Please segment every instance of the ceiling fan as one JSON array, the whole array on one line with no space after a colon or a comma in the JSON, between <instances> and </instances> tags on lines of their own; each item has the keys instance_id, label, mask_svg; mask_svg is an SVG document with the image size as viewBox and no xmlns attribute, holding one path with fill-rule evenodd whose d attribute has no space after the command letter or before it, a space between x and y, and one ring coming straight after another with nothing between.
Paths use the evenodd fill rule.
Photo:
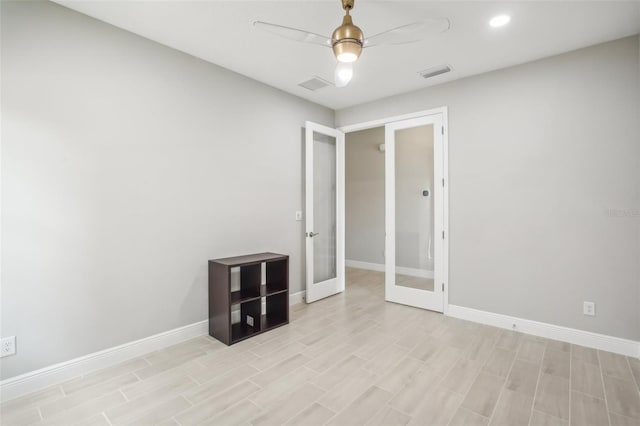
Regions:
<instances>
[{"instance_id":1,"label":"ceiling fan","mask_svg":"<svg viewBox=\"0 0 640 426\"><path fill-rule=\"evenodd\" d=\"M401 26L366 38L360 28L354 25L350 13L353 9L355 0L341 0L342 7L346 13L340 26L334 30L332 36L328 37L298 29L260 21L254 22L254 26L268 32L296 41L324 46L331 48L338 62L334 76L336 87L343 87L347 85L353 76L353 64L359 57L363 49L380 45L395 45L412 43L426 39L429 35L446 31L450 28L450 21L446 18L428 19Z\"/></svg>"}]
</instances>

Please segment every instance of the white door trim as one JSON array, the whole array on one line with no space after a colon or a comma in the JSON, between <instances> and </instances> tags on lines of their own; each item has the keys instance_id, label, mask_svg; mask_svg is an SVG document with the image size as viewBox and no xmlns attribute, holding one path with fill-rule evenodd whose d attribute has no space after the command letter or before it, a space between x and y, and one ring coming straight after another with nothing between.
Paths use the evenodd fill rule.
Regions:
<instances>
[{"instance_id":1,"label":"white door trim","mask_svg":"<svg viewBox=\"0 0 640 426\"><path fill-rule=\"evenodd\" d=\"M443 114L443 124L445 127L445 137L447 134L447 113L448 107L444 106L427 110L384 118L370 121L342 126L337 128L340 132L347 133L378 127L382 127L393 122L437 114Z\"/></svg>"},{"instance_id":2,"label":"white door trim","mask_svg":"<svg viewBox=\"0 0 640 426\"><path fill-rule=\"evenodd\" d=\"M445 181L443 192L443 225L445 233L443 252L444 283L443 306L443 313L447 316L449 308L449 223L449 178L448 167L449 163L448 156L448 106L441 107L400 115L394 116L358 123L338 127L338 130L344 133L348 133L377 127L381 127L393 122L437 114L442 114L442 125L445 133L442 135L443 151L443 161L444 161L442 174ZM341 215L344 221L344 202ZM342 192L344 195L344 180L342 186Z\"/></svg>"},{"instance_id":3,"label":"white door trim","mask_svg":"<svg viewBox=\"0 0 640 426\"><path fill-rule=\"evenodd\" d=\"M307 121L305 127L305 212L306 218L305 222L306 268L306 284L305 301L309 303L344 291L345 285L345 272L344 268L345 256L345 244L344 221L345 214L344 199L345 186L344 173L344 133L336 129ZM313 179L314 175L313 152L314 132L334 137L336 141L336 277L319 283L314 283L314 254L313 237L308 236L314 231Z\"/></svg>"}]
</instances>

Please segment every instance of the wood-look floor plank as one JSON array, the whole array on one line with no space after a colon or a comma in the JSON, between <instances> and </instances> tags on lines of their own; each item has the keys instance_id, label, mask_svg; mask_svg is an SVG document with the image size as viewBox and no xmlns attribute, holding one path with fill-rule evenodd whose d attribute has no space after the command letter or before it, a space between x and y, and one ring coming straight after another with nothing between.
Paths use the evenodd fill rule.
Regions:
<instances>
[{"instance_id":1,"label":"wood-look floor plank","mask_svg":"<svg viewBox=\"0 0 640 426\"><path fill-rule=\"evenodd\" d=\"M259 371L252 367L247 365L242 365L231 369L226 373L221 375L211 380L190 388L182 394L192 403L196 404L228 389L259 373Z\"/></svg>"},{"instance_id":2,"label":"wood-look floor plank","mask_svg":"<svg viewBox=\"0 0 640 426\"><path fill-rule=\"evenodd\" d=\"M599 398L604 399L604 391L600 368L598 364L593 364L581 359L573 359L571 363L571 388L576 391Z\"/></svg>"},{"instance_id":3,"label":"wood-look floor plank","mask_svg":"<svg viewBox=\"0 0 640 426\"><path fill-rule=\"evenodd\" d=\"M169 419L173 416L189 408L191 405L184 397L178 396L161 403L150 409L146 412L141 414L138 418L132 420L127 424L132 425L155 425Z\"/></svg>"},{"instance_id":4,"label":"wood-look floor plank","mask_svg":"<svg viewBox=\"0 0 640 426\"><path fill-rule=\"evenodd\" d=\"M450 421L448 426L485 426L489 424L489 418L485 417L461 407Z\"/></svg>"},{"instance_id":5,"label":"wood-look floor plank","mask_svg":"<svg viewBox=\"0 0 640 426\"><path fill-rule=\"evenodd\" d=\"M524 338L522 344L519 349L517 354L517 358L524 360L529 362L538 364L542 362L545 350L545 344L538 340L528 338Z\"/></svg>"},{"instance_id":6,"label":"wood-look floor plank","mask_svg":"<svg viewBox=\"0 0 640 426\"><path fill-rule=\"evenodd\" d=\"M377 411L382 409L392 396L392 394L375 386L372 386L357 398L342 411L328 422L328 425L336 426L353 425L361 425L373 418Z\"/></svg>"},{"instance_id":7,"label":"wood-look floor plank","mask_svg":"<svg viewBox=\"0 0 640 426\"><path fill-rule=\"evenodd\" d=\"M640 392L640 359L637 358L627 357L627 359L630 365L631 370L637 386Z\"/></svg>"},{"instance_id":8,"label":"wood-look floor plank","mask_svg":"<svg viewBox=\"0 0 640 426\"><path fill-rule=\"evenodd\" d=\"M202 422L201 425L205 426L218 426L222 425L226 426L245 425L252 419L262 414L262 410L256 405L250 401L244 399L215 415Z\"/></svg>"},{"instance_id":9,"label":"wood-look floor plank","mask_svg":"<svg viewBox=\"0 0 640 426\"><path fill-rule=\"evenodd\" d=\"M365 360L354 355L350 355L344 360L323 373L317 375L315 378L311 379L311 382L324 389L328 390L332 388L347 377L352 375L357 372L365 362Z\"/></svg>"},{"instance_id":10,"label":"wood-look floor plank","mask_svg":"<svg viewBox=\"0 0 640 426\"><path fill-rule=\"evenodd\" d=\"M137 358L103 369L97 371L75 379L64 383L61 385L66 396L88 388L114 378L118 376L133 372L149 366L149 362L142 358Z\"/></svg>"},{"instance_id":11,"label":"wood-look floor plank","mask_svg":"<svg viewBox=\"0 0 640 426\"><path fill-rule=\"evenodd\" d=\"M312 359L299 353L281 361L272 367L252 377L251 380L259 386L264 387L268 385L271 382L276 380L282 376L302 366Z\"/></svg>"},{"instance_id":12,"label":"wood-look floor plank","mask_svg":"<svg viewBox=\"0 0 640 426\"><path fill-rule=\"evenodd\" d=\"M565 420L569 420L570 406L570 387L569 380L562 377L546 374L541 374L536 395L534 408L537 410Z\"/></svg>"},{"instance_id":13,"label":"wood-look floor plank","mask_svg":"<svg viewBox=\"0 0 640 426\"><path fill-rule=\"evenodd\" d=\"M605 426L609 424L609 420L606 405L604 400L599 398L583 394L579 392L572 392L571 403L571 424L578 426Z\"/></svg>"},{"instance_id":14,"label":"wood-look floor plank","mask_svg":"<svg viewBox=\"0 0 640 426\"><path fill-rule=\"evenodd\" d=\"M73 408L101 396L117 391L123 387L133 383L139 382L139 379L131 373L125 375L116 377L100 383L97 383L89 387L85 388L83 392L75 392L65 397L40 406L40 410L41 414L44 419L51 417L59 413Z\"/></svg>"},{"instance_id":15,"label":"wood-look floor plank","mask_svg":"<svg viewBox=\"0 0 640 426\"><path fill-rule=\"evenodd\" d=\"M500 334L496 343L496 346L502 348L512 351L517 351L519 347L522 340L523 334L521 333L508 330L501 330Z\"/></svg>"},{"instance_id":16,"label":"wood-look floor plank","mask_svg":"<svg viewBox=\"0 0 640 426\"><path fill-rule=\"evenodd\" d=\"M338 384L332 389L325 393L325 395L319 399L319 403L327 407L336 412L340 412L352 402L366 391L372 387L379 378L379 376L369 370L359 369L356 374L350 375Z\"/></svg>"},{"instance_id":17,"label":"wood-look floor plank","mask_svg":"<svg viewBox=\"0 0 640 426\"><path fill-rule=\"evenodd\" d=\"M568 379L570 378L570 353L566 351L558 351L548 347L545 351L542 366L543 373L547 374L556 375Z\"/></svg>"},{"instance_id":18,"label":"wood-look floor plank","mask_svg":"<svg viewBox=\"0 0 640 426\"><path fill-rule=\"evenodd\" d=\"M609 412L608 414L612 426L638 426L638 419L634 419L629 417L623 416L616 413Z\"/></svg>"},{"instance_id":19,"label":"wood-look floor plank","mask_svg":"<svg viewBox=\"0 0 640 426\"><path fill-rule=\"evenodd\" d=\"M415 359L407 356L403 358L400 362L393 367L377 381L376 385L382 389L390 392L394 394L401 390L424 365L421 361Z\"/></svg>"},{"instance_id":20,"label":"wood-look floor plank","mask_svg":"<svg viewBox=\"0 0 640 426\"><path fill-rule=\"evenodd\" d=\"M419 409L421 404L429 393L434 390L439 388L439 382L443 379L431 370L427 368L420 371L409 381L405 387L396 394L390 402L391 406L407 414L412 415Z\"/></svg>"},{"instance_id":21,"label":"wood-look floor plank","mask_svg":"<svg viewBox=\"0 0 640 426\"><path fill-rule=\"evenodd\" d=\"M199 424L233 406L239 401L256 392L260 389L251 382L243 382L221 394L203 401L174 417L180 424L187 425Z\"/></svg>"},{"instance_id":22,"label":"wood-look floor plank","mask_svg":"<svg viewBox=\"0 0 640 426\"><path fill-rule=\"evenodd\" d=\"M482 364L479 362L470 360L466 358L463 358L458 360L454 367L448 373L443 380L441 384L442 387L465 396L479 373Z\"/></svg>"},{"instance_id":23,"label":"wood-look floor plank","mask_svg":"<svg viewBox=\"0 0 640 426\"><path fill-rule=\"evenodd\" d=\"M250 423L255 426L274 425L282 425L312 404L325 392L322 389L310 383L305 383L293 391L286 399L281 399L272 410L266 412L251 420Z\"/></svg>"},{"instance_id":24,"label":"wood-look floor plank","mask_svg":"<svg viewBox=\"0 0 640 426\"><path fill-rule=\"evenodd\" d=\"M603 375L606 398L609 411L628 417L635 418L640 420L640 394L634 383L628 380L624 380L608 375Z\"/></svg>"},{"instance_id":25,"label":"wood-look floor plank","mask_svg":"<svg viewBox=\"0 0 640 426\"><path fill-rule=\"evenodd\" d=\"M485 417L490 417L493 412L503 386L505 379L485 372L481 372L476 379L466 396L462 404L463 407L472 411Z\"/></svg>"},{"instance_id":26,"label":"wood-look floor plank","mask_svg":"<svg viewBox=\"0 0 640 426\"><path fill-rule=\"evenodd\" d=\"M496 347L489 358L487 362L483 367L483 371L502 377L507 377L511 368L511 366L516 356L516 352L498 347Z\"/></svg>"},{"instance_id":27,"label":"wood-look floor plank","mask_svg":"<svg viewBox=\"0 0 640 426\"><path fill-rule=\"evenodd\" d=\"M628 362L625 356L603 351L598 351L598 354L602 371L604 375L611 376L619 379L626 380L632 379L632 373Z\"/></svg>"},{"instance_id":28,"label":"wood-look floor plank","mask_svg":"<svg viewBox=\"0 0 640 426\"><path fill-rule=\"evenodd\" d=\"M322 425L335 415L333 411L317 403L313 403L286 423L287 426L305 426Z\"/></svg>"},{"instance_id":29,"label":"wood-look floor plank","mask_svg":"<svg viewBox=\"0 0 640 426\"><path fill-rule=\"evenodd\" d=\"M277 402L288 397L294 390L317 376L316 372L303 366L269 383L247 398L263 409L268 410L276 406Z\"/></svg>"},{"instance_id":30,"label":"wood-look floor plank","mask_svg":"<svg viewBox=\"0 0 640 426\"><path fill-rule=\"evenodd\" d=\"M10 414L15 414L22 410L30 411L28 409L43 405L64 397L65 395L59 385L55 385L17 398L0 404L0 414L8 416Z\"/></svg>"},{"instance_id":31,"label":"wood-look floor plank","mask_svg":"<svg viewBox=\"0 0 640 426\"><path fill-rule=\"evenodd\" d=\"M588 363L593 364L599 365L598 354L596 349L590 348L585 347L577 345L572 345L571 351L572 359L578 359Z\"/></svg>"},{"instance_id":32,"label":"wood-look floor plank","mask_svg":"<svg viewBox=\"0 0 640 426\"><path fill-rule=\"evenodd\" d=\"M447 425L455 415L462 401L462 397L456 393L444 390L434 389L423 396L422 400L415 410L409 425Z\"/></svg>"},{"instance_id":33,"label":"wood-look floor plank","mask_svg":"<svg viewBox=\"0 0 640 426\"><path fill-rule=\"evenodd\" d=\"M506 384L506 389L524 393L533 396L535 395L539 375L540 365L536 364L520 359L516 359L508 376Z\"/></svg>"},{"instance_id":34,"label":"wood-look floor plank","mask_svg":"<svg viewBox=\"0 0 640 426\"><path fill-rule=\"evenodd\" d=\"M398 363L407 353L407 349L396 345L390 345L380 352L370 360L364 364L364 368L379 375L385 374L388 370Z\"/></svg>"},{"instance_id":35,"label":"wood-look floor plank","mask_svg":"<svg viewBox=\"0 0 640 426\"><path fill-rule=\"evenodd\" d=\"M570 421L561 419L552 415L535 410L533 410L531 419L530 420L529 426L568 426Z\"/></svg>"},{"instance_id":36,"label":"wood-look floor plank","mask_svg":"<svg viewBox=\"0 0 640 426\"><path fill-rule=\"evenodd\" d=\"M531 415L533 400L533 396L529 394L513 391L508 389L504 389L499 400L491 419L490 425L495 426L527 426Z\"/></svg>"},{"instance_id":37,"label":"wood-look floor plank","mask_svg":"<svg viewBox=\"0 0 640 426\"><path fill-rule=\"evenodd\" d=\"M393 408L388 405L386 405L383 409L377 412L366 424L368 426L402 426L406 425L411 421L411 417Z\"/></svg>"},{"instance_id":38,"label":"wood-look floor plank","mask_svg":"<svg viewBox=\"0 0 640 426\"><path fill-rule=\"evenodd\" d=\"M113 407L119 406L125 402L125 398L121 393L116 391L100 397L89 400L81 404L55 414L51 417L45 419L39 424L46 425L67 425L76 423L88 418L89 418Z\"/></svg>"}]
</instances>

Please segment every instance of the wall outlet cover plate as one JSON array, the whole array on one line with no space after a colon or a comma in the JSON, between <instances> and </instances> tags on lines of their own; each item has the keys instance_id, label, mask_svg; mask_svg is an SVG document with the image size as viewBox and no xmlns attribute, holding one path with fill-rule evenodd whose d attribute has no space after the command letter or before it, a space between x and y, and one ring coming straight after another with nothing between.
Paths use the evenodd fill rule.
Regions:
<instances>
[{"instance_id":1,"label":"wall outlet cover plate","mask_svg":"<svg viewBox=\"0 0 640 426\"><path fill-rule=\"evenodd\" d=\"M0 357L3 357L13 355L16 353L16 337L14 336L4 338L0 339Z\"/></svg>"}]
</instances>

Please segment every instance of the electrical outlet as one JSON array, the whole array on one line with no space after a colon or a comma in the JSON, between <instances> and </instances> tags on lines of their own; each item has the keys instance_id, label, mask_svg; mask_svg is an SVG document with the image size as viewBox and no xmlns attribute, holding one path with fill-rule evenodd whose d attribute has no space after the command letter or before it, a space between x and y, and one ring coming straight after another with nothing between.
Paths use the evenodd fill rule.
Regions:
<instances>
[{"instance_id":1,"label":"electrical outlet","mask_svg":"<svg viewBox=\"0 0 640 426\"><path fill-rule=\"evenodd\" d=\"M302 221L303 215L302 216L302 211L296 211L295 214L295 220L298 221Z\"/></svg>"},{"instance_id":2,"label":"electrical outlet","mask_svg":"<svg viewBox=\"0 0 640 426\"><path fill-rule=\"evenodd\" d=\"M583 308L583 314L589 316L595 316L595 304L594 302L590 302L584 301Z\"/></svg>"},{"instance_id":3,"label":"electrical outlet","mask_svg":"<svg viewBox=\"0 0 640 426\"><path fill-rule=\"evenodd\" d=\"M251 316L247 315L246 321L247 325L251 326L252 328L254 325L254 318Z\"/></svg>"},{"instance_id":4,"label":"electrical outlet","mask_svg":"<svg viewBox=\"0 0 640 426\"><path fill-rule=\"evenodd\" d=\"M0 341L0 357L3 357L13 355L16 353L16 336L9 336L11 337L2 338Z\"/></svg>"}]
</instances>

